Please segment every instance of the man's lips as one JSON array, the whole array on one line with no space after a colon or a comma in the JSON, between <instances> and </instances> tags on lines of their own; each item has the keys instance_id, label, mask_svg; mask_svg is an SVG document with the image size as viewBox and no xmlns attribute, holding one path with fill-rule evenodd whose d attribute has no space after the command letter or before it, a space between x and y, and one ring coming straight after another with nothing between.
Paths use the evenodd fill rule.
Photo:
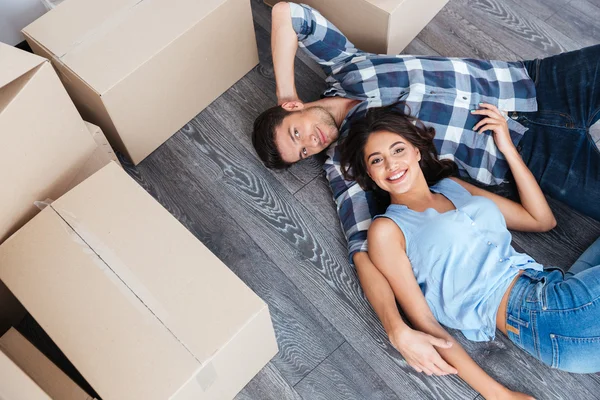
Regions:
<instances>
[{"instance_id":1,"label":"man's lips","mask_svg":"<svg viewBox=\"0 0 600 400\"><path fill-rule=\"evenodd\" d=\"M320 138L321 145L325 145L326 144L325 137L321 130L317 127L316 128L319 135L319 140Z\"/></svg>"}]
</instances>

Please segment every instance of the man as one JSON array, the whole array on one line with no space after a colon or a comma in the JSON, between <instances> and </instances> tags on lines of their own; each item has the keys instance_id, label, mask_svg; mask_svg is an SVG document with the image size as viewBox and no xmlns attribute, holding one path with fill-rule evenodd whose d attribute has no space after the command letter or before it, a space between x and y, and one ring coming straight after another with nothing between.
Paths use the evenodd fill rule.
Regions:
<instances>
[{"instance_id":1,"label":"man","mask_svg":"<svg viewBox=\"0 0 600 400\"><path fill-rule=\"evenodd\" d=\"M254 123L253 143L259 156L268 168L284 168L300 160L328 149L324 168L336 201L339 215L349 244L350 259L355 265L365 294L379 317L392 343L416 370L439 375L456 372L439 355L433 346L448 347L448 343L408 328L400 317L390 285L371 262L367 254L366 231L377 209L372 193L366 193L354 182L343 181L339 165L339 155L335 141L349 131L352 121L362 117L368 108L404 101L412 113L436 129L436 146L441 157L454 159L460 173L485 184L503 183L509 167L488 133L479 134L472 129L482 120L471 112L483 102L495 104L499 109L511 112L507 120L513 141L518 145L523 158L546 193L599 220L600 208L595 204L600 198L600 152L589 136L589 129L600 117L600 45L528 63L425 57L373 55L356 49L343 34L314 9L291 3L279 3L273 8L272 48L279 106L263 112ZM322 99L309 103L301 103L295 90L293 65L298 42L325 71L329 86Z\"/></svg>"}]
</instances>

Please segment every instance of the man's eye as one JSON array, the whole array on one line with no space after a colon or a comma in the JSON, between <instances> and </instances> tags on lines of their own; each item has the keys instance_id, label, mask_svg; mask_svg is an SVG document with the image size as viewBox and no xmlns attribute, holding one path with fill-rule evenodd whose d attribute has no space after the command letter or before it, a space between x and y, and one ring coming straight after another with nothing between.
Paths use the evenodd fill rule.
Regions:
<instances>
[{"instance_id":1,"label":"man's eye","mask_svg":"<svg viewBox=\"0 0 600 400\"><path fill-rule=\"evenodd\" d=\"M307 152L306 148L303 148L302 150L302 154L305 156L307 156Z\"/></svg>"},{"instance_id":2,"label":"man's eye","mask_svg":"<svg viewBox=\"0 0 600 400\"><path fill-rule=\"evenodd\" d=\"M299 134L297 130L295 128L294 130L294 134L296 138L299 138Z\"/></svg>"}]
</instances>

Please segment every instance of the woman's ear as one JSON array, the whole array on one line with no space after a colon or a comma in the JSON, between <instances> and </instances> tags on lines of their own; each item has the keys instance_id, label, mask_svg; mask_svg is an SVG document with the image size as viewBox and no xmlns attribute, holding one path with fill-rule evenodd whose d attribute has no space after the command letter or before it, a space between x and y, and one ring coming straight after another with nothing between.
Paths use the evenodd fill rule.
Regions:
<instances>
[{"instance_id":1,"label":"woman's ear","mask_svg":"<svg viewBox=\"0 0 600 400\"><path fill-rule=\"evenodd\" d=\"M417 155L417 161L421 161L421 154L419 149L417 148L416 147Z\"/></svg>"},{"instance_id":2,"label":"woman's ear","mask_svg":"<svg viewBox=\"0 0 600 400\"><path fill-rule=\"evenodd\" d=\"M281 107L287 111L298 111L303 109L304 108L304 104L302 102L298 101L289 101L281 104Z\"/></svg>"}]
</instances>

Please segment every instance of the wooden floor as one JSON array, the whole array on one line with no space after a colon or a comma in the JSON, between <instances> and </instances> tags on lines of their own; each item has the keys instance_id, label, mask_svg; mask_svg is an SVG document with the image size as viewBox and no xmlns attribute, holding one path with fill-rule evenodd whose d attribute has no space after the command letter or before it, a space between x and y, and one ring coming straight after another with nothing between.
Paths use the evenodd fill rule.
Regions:
<instances>
[{"instance_id":1,"label":"wooden floor","mask_svg":"<svg viewBox=\"0 0 600 400\"><path fill-rule=\"evenodd\" d=\"M319 160L305 160L284 173L271 172L262 167L252 149L250 137L252 121L262 110L276 103L270 47L270 10L259 0L251 0L261 63L138 166L125 165L128 172L260 296L269 304L280 352L239 394L238 399L272 400L295 399L476 399L479 395L458 377L428 377L414 372L390 345L383 329L362 292L355 271L348 263L346 245L337 217L329 188L322 174ZM542 57L600 42L600 0L451 0L448 4L408 47L405 53L515 60ZM600 399L600 377L596 375L575 375L550 369L518 349L499 332L496 340L488 343L470 343L454 331L455 336L486 371L511 389L523 391L541 399ZM567 268L600 234L600 223L575 213L557 202L551 201L559 226L547 234L514 233L514 245L543 263ZM316 99L325 87L321 72L303 58L296 61L296 76L299 96L305 101Z\"/></svg>"}]
</instances>

